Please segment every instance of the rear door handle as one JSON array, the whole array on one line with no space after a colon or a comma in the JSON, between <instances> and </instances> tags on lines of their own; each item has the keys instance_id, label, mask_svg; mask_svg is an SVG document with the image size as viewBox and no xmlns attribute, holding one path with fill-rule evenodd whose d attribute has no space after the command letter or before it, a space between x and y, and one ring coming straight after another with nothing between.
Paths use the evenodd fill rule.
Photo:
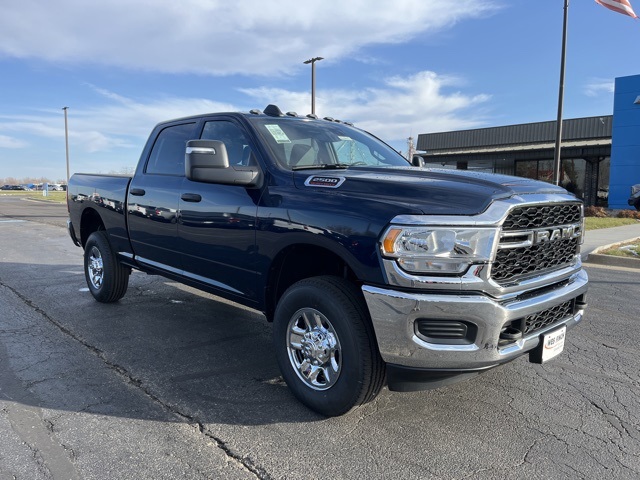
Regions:
<instances>
[{"instance_id":1,"label":"rear door handle","mask_svg":"<svg viewBox=\"0 0 640 480\"><path fill-rule=\"evenodd\" d=\"M139 188L131 188L130 190L130 194L136 196L144 196L146 193L147 192L143 189Z\"/></svg>"},{"instance_id":2,"label":"rear door handle","mask_svg":"<svg viewBox=\"0 0 640 480\"><path fill-rule=\"evenodd\" d=\"M196 203L201 201L202 199L201 195L192 193L185 193L181 195L181 199L184 201L188 202L192 202Z\"/></svg>"}]
</instances>

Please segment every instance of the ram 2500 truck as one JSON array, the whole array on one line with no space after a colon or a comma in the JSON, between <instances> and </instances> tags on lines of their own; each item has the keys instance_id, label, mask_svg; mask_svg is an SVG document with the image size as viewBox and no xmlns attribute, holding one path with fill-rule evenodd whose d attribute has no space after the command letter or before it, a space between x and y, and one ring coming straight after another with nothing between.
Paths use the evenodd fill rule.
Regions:
<instances>
[{"instance_id":1,"label":"ram 2500 truck","mask_svg":"<svg viewBox=\"0 0 640 480\"><path fill-rule=\"evenodd\" d=\"M179 119L157 125L150 135L133 176L75 174L68 186L69 232L74 243L84 248L84 268L90 293L100 302L115 302L125 294L131 269L162 275L261 311L273 325L274 353L286 383L299 400L322 415L339 415L374 398L384 385L402 391L436 387L478 374L528 353L531 361L544 362L559 353L570 330L582 320L588 281L579 254L583 231L583 203L563 189L547 183L508 176L462 171L435 170L413 166L393 149L375 137L347 123L311 115L303 117L270 105L262 112L210 114Z\"/></svg>"}]
</instances>

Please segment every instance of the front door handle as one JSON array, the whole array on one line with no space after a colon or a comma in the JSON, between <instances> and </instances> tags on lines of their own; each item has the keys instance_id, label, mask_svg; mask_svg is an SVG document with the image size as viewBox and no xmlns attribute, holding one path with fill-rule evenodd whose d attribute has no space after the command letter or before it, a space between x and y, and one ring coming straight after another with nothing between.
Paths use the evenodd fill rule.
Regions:
<instances>
[{"instance_id":1,"label":"front door handle","mask_svg":"<svg viewBox=\"0 0 640 480\"><path fill-rule=\"evenodd\" d=\"M201 195L192 193L185 193L181 195L181 199L184 201L188 202L192 202L196 203L201 201L202 199Z\"/></svg>"},{"instance_id":2,"label":"front door handle","mask_svg":"<svg viewBox=\"0 0 640 480\"><path fill-rule=\"evenodd\" d=\"M130 190L130 194L134 196L144 196L146 193L147 192L143 189L139 188L131 188Z\"/></svg>"}]
</instances>

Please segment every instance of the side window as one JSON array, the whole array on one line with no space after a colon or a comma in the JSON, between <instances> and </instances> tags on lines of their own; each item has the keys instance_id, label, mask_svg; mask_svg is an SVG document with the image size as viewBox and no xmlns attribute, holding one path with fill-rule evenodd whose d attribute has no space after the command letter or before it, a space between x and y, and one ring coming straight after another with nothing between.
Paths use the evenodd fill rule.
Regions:
<instances>
[{"instance_id":1,"label":"side window","mask_svg":"<svg viewBox=\"0 0 640 480\"><path fill-rule=\"evenodd\" d=\"M167 127L160 132L153 146L145 171L149 174L157 174L183 176L185 175L185 162L184 164L186 146L186 142L193 138L194 123L187 124L176 125Z\"/></svg>"},{"instance_id":2,"label":"side window","mask_svg":"<svg viewBox=\"0 0 640 480\"><path fill-rule=\"evenodd\" d=\"M242 129L233 123L228 121L210 121L205 123L201 139L206 140L215 140L222 141L225 145L229 160L229 165L237 165L248 166L255 162L252 157L252 152L247 139Z\"/></svg>"}]
</instances>

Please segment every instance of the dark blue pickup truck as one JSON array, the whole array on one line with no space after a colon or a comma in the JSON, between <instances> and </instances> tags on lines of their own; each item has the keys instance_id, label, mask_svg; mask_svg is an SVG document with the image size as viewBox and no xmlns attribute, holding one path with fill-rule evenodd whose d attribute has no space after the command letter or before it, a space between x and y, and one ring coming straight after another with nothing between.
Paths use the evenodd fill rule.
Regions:
<instances>
[{"instance_id":1,"label":"dark blue pickup truck","mask_svg":"<svg viewBox=\"0 0 640 480\"><path fill-rule=\"evenodd\" d=\"M326 415L339 415L374 398L386 383L390 389L404 391L436 387L475 375L528 353L532 361L543 362L562 352L566 333L583 319L587 279L579 255L583 229L583 203L559 187L522 178L472 172L435 170L414 166L379 139L347 123L311 115L302 117L270 105L263 112L207 114L161 123L152 131L133 176L74 174L68 186L69 232L73 241L84 249L85 274L91 294L100 302L116 302L126 293L131 268L171 278L261 311L273 322L274 352L284 378L294 395L311 409Z\"/></svg>"}]
</instances>

